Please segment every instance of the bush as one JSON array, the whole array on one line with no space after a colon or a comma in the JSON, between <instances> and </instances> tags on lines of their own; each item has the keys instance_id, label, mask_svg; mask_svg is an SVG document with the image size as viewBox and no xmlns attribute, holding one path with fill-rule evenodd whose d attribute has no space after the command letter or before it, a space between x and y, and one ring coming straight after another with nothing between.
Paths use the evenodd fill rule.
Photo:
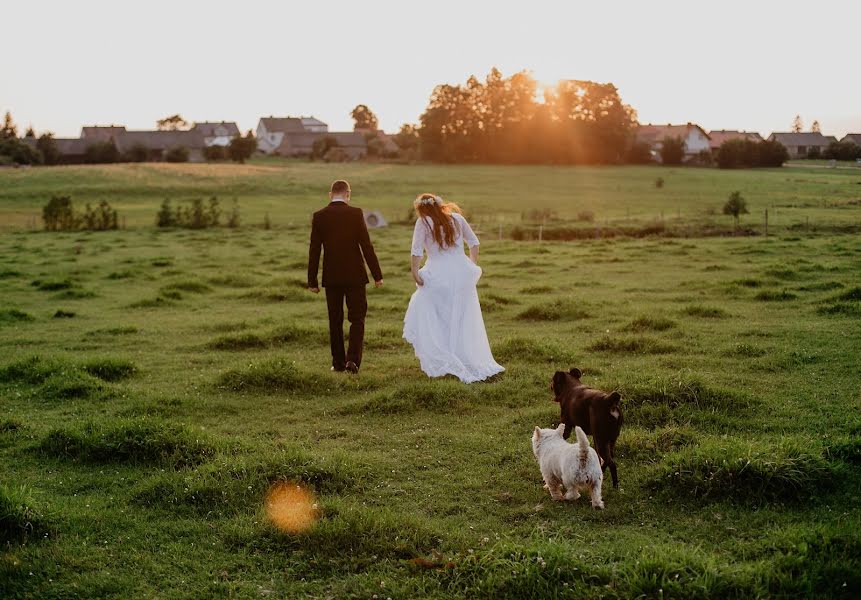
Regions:
<instances>
[{"instance_id":1,"label":"bush","mask_svg":"<svg viewBox=\"0 0 861 600\"><path fill-rule=\"evenodd\" d=\"M718 150L717 159L718 166L725 169L730 168L779 167L789 158L788 152L784 146L778 142L765 140L757 141L745 139L732 139L724 142Z\"/></svg>"},{"instance_id":2,"label":"bush","mask_svg":"<svg viewBox=\"0 0 861 600\"><path fill-rule=\"evenodd\" d=\"M0 164L39 165L42 161L42 156L39 151L15 137L5 138L0 137Z\"/></svg>"},{"instance_id":3,"label":"bush","mask_svg":"<svg viewBox=\"0 0 861 600\"><path fill-rule=\"evenodd\" d=\"M237 135L232 139L227 149L227 153L233 161L242 164L253 155L257 148L257 142L253 135L253 133L250 129L244 137Z\"/></svg>"},{"instance_id":4,"label":"bush","mask_svg":"<svg viewBox=\"0 0 861 600\"><path fill-rule=\"evenodd\" d=\"M129 162L137 162L135 163L145 162L150 158L150 150L144 145L140 143L137 143L132 145L125 154L125 159Z\"/></svg>"},{"instance_id":5,"label":"bush","mask_svg":"<svg viewBox=\"0 0 861 600\"><path fill-rule=\"evenodd\" d=\"M88 164L106 164L119 162L120 156L119 150L113 140L102 142L97 142L87 146L85 152L84 162Z\"/></svg>"},{"instance_id":6,"label":"bush","mask_svg":"<svg viewBox=\"0 0 861 600\"><path fill-rule=\"evenodd\" d=\"M93 231L114 230L118 228L118 214L105 199L101 201L95 211L88 202L83 215L77 214L75 210L70 196L53 196L49 202L43 207L42 214L45 230L50 231L67 231L80 229Z\"/></svg>"},{"instance_id":7,"label":"bush","mask_svg":"<svg viewBox=\"0 0 861 600\"><path fill-rule=\"evenodd\" d=\"M219 226L221 215L220 203L217 197L213 196L209 198L208 205L205 205L202 199L193 199L188 206L173 208L169 199L164 199L156 216L156 226L161 227L180 227L194 229L201 229Z\"/></svg>"},{"instance_id":8,"label":"bush","mask_svg":"<svg viewBox=\"0 0 861 600\"><path fill-rule=\"evenodd\" d=\"M320 137L313 142L312 149L310 157L312 160L317 159L323 159L325 156L332 148L339 147L339 143L335 137L330 135L326 135Z\"/></svg>"},{"instance_id":9,"label":"bush","mask_svg":"<svg viewBox=\"0 0 861 600\"><path fill-rule=\"evenodd\" d=\"M183 146L175 146L167 151L165 155L165 161L171 163L183 163L189 161L190 153L188 148Z\"/></svg>"},{"instance_id":10,"label":"bush","mask_svg":"<svg viewBox=\"0 0 861 600\"><path fill-rule=\"evenodd\" d=\"M685 141L680 137L667 137L663 139L660 151L661 158L664 165L681 165L685 155Z\"/></svg>"},{"instance_id":11,"label":"bush","mask_svg":"<svg viewBox=\"0 0 861 600\"><path fill-rule=\"evenodd\" d=\"M828 159L846 161L853 161L861 157L861 146L849 140L838 142L831 142L823 154L824 158Z\"/></svg>"},{"instance_id":12,"label":"bush","mask_svg":"<svg viewBox=\"0 0 861 600\"><path fill-rule=\"evenodd\" d=\"M205 160L210 161L218 161L223 160L227 157L226 152L224 147L216 145L212 146L204 147L203 154Z\"/></svg>"},{"instance_id":13,"label":"bush","mask_svg":"<svg viewBox=\"0 0 861 600\"><path fill-rule=\"evenodd\" d=\"M39 137L36 143L36 148L41 155L43 164L48 165L55 165L60 163L62 158L56 144L53 134L47 133Z\"/></svg>"},{"instance_id":14,"label":"bush","mask_svg":"<svg viewBox=\"0 0 861 600\"><path fill-rule=\"evenodd\" d=\"M635 141L628 150L624 161L628 164L648 164L652 162L651 145L646 142L637 142Z\"/></svg>"},{"instance_id":15,"label":"bush","mask_svg":"<svg viewBox=\"0 0 861 600\"><path fill-rule=\"evenodd\" d=\"M338 163L347 162L350 160L350 156L346 150L340 147L333 147L328 150L323 157L324 162L330 163L334 162Z\"/></svg>"}]
</instances>

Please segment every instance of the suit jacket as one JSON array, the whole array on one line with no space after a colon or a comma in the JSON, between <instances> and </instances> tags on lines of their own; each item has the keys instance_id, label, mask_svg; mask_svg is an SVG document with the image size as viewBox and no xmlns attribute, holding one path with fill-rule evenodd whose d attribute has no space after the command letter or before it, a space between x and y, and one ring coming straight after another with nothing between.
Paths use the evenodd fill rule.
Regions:
<instances>
[{"instance_id":1,"label":"suit jacket","mask_svg":"<svg viewBox=\"0 0 861 600\"><path fill-rule=\"evenodd\" d=\"M309 253L308 276L308 287L319 287L317 278L321 247L323 251L323 265L322 286L353 286L364 285L369 282L364 262L366 262L376 282L383 278L379 263L370 239L362 210L342 202L333 202L313 214Z\"/></svg>"}]
</instances>

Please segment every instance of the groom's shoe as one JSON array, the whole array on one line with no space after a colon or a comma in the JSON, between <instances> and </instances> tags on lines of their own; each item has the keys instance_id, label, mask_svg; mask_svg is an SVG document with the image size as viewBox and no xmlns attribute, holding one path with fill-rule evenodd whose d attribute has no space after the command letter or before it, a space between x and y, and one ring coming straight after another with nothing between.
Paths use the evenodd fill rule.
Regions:
<instances>
[{"instance_id":1,"label":"groom's shoe","mask_svg":"<svg viewBox=\"0 0 861 600\"><path fill-rule=\"evenodd\" d=\"M359 370L359 368L355 363L351 361L347 361L345 369L352 374L357 374Z\"/></svg>"},{"instance_id":2,"label":"groom's shoe","mask_svg":"<svg viewBox=\"0 0 861 600\"><path fill-rule=\"evenodd\" d=\"M341 372L345 371L345 369L344 367L340 367L332 366L331 369L331 371L336 372Z\"/></svg>"}]
</instances>

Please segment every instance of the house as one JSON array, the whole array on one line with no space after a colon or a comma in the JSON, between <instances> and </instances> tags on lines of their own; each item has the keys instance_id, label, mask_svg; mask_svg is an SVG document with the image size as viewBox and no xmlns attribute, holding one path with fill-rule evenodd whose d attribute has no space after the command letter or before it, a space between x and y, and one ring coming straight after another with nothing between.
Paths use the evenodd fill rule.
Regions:
<instances>
[{"instance_id":1,"label":"house","mask_svg":"<svg viewBox=\"0 0 861 600\"><path fill-rule=\"evenodd\" d=\"M179 147L185 147L189 152L189 162L204 162L203 150L206 146L205 137L201 130L191 130L161 131L125 131L114 140L119 151L124 154L136 147L145 147L149 152L149 160L159 161L164 160L167 151Z\"/></svg>"},{"instance_id":2,"label":"house","mask_svg":"<svg viewBox=\"0 0 861 600\"><path fill-rule=\"evenodd\" d=\"M847 133L840 141L844 143L848 142L852 142L861 147L861 133Z\"/></svg>"},{"instance_id":3,"label":"house","mask_svg":"<svg viewBox=\"0 0 861 600\"><path fill-rule=\"evenodd\" d=\"M60 156L60 164L79 164L84 162L87 144L85 140L78 138L53 138L57 150ZM20 140L34 149L38 149L37 142L38 138L27 136Z\"/></svg>"},{"instance_id":4,"label":"house","mask_svg":"<svg viewBox=\"0 0 861 600\"><path fill-rule=\"evenodd\" d=\"M746 140L754 142L760 142L764 140L759 133L733 130L713 130L708 133L710 140L710 148L713 153L716 153L722 144L727 141L737 139Z\"/></svg>"},{"instance_id":5,"label":"house","mask_svg":"<svg viewBox=\"0 0 861 600\"><path fill-rule=\"evenodd\" d=\"M790 158L806 158L812 153L822 153L832 141L836 141L835 136L824 136L818 132L774 132L768 138L769 141L776 141L785 146L789 154Z\"/></svg>"},{"instance_id":6,"label":"house","mask_svg":"<svg viewBox=\"0 0 861 600\"><path fill-rule=\"evenodd\" d=\"M225 122L223 121L219 123L213 122L205 122L195 123L191 130L201 133L204 138L204 142L205 146L220 146L225 147L229 145L231 140L240 134L239 128L235 122Z\"/></svg>"},{"instance_id":7,"label":"house","mask_svg":"<svg viewBox=\"0 0 861 600\"><path fill-rule=\"evenodd\" d=\"M84 126L81 131L80 138L90 143L102 142L109 141L116 138L127 130L122 126L109 125L111 126Z\"/></svg>"},{"instance_id":8,"label":"house","mask_svg":"<svg viewBox=\"0 0 861 600\"><path fill-rule=\"evenodd\" d=\"M330 132L327 124L313 117L270 117L262 117L258 124L256 133L257 137L258 150L264 153L291 157L311 155L315 141L324 137L333 137L338 145L345 150L349 157L354 160L363 157L367 152L367 142L365 136L362 132Z\"/></svg>"},{"instance_id":9,"label":"house","mask_svg":"<svg viewBox=\"0 0 861 600\"><path fill-rule=\"evenodd\" d=\"M328 125L313 117L271 117L260 118L256 132L258 144L258 150L267 154L272 154L282 145L285 134L322 133L328 133Z\"/></svg>"},{"instance_id":10,"label":"house","mask_svg":"<svg viewBox=\"0 0 861 600\"><path fill-rule=\"evenodd\" d=\"M681 138L684 143L686 158L691 158L704 151L710 151L710 137L699 125L688 123L683 125L655 125L649 124L639 126L635 133L637 141L649 144L653 155L659 159L663 140L667 138Z\"/></svg>"}]
</instances>

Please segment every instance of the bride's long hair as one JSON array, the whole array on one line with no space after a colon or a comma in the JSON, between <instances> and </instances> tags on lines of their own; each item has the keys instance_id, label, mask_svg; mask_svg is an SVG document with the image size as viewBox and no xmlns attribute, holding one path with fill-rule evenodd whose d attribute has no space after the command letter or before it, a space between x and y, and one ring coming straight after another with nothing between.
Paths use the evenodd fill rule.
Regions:
<instances>
[{"instance_id":1,"label":"bride's long hair","mask_svg":"<svg viewBox=\"0 0 861 600\"><path fill-rule=\"evenodd\" d=\"M414 202L415 211L419 218L423 219L430 229L434 239L441 248L446 248L454 245L458 232L456 224L451 215L455 213L461 213L460 207L452 202L445 202L441 197L428 193L423 193L418 196Z\"/></svg>"}]
</instances>

